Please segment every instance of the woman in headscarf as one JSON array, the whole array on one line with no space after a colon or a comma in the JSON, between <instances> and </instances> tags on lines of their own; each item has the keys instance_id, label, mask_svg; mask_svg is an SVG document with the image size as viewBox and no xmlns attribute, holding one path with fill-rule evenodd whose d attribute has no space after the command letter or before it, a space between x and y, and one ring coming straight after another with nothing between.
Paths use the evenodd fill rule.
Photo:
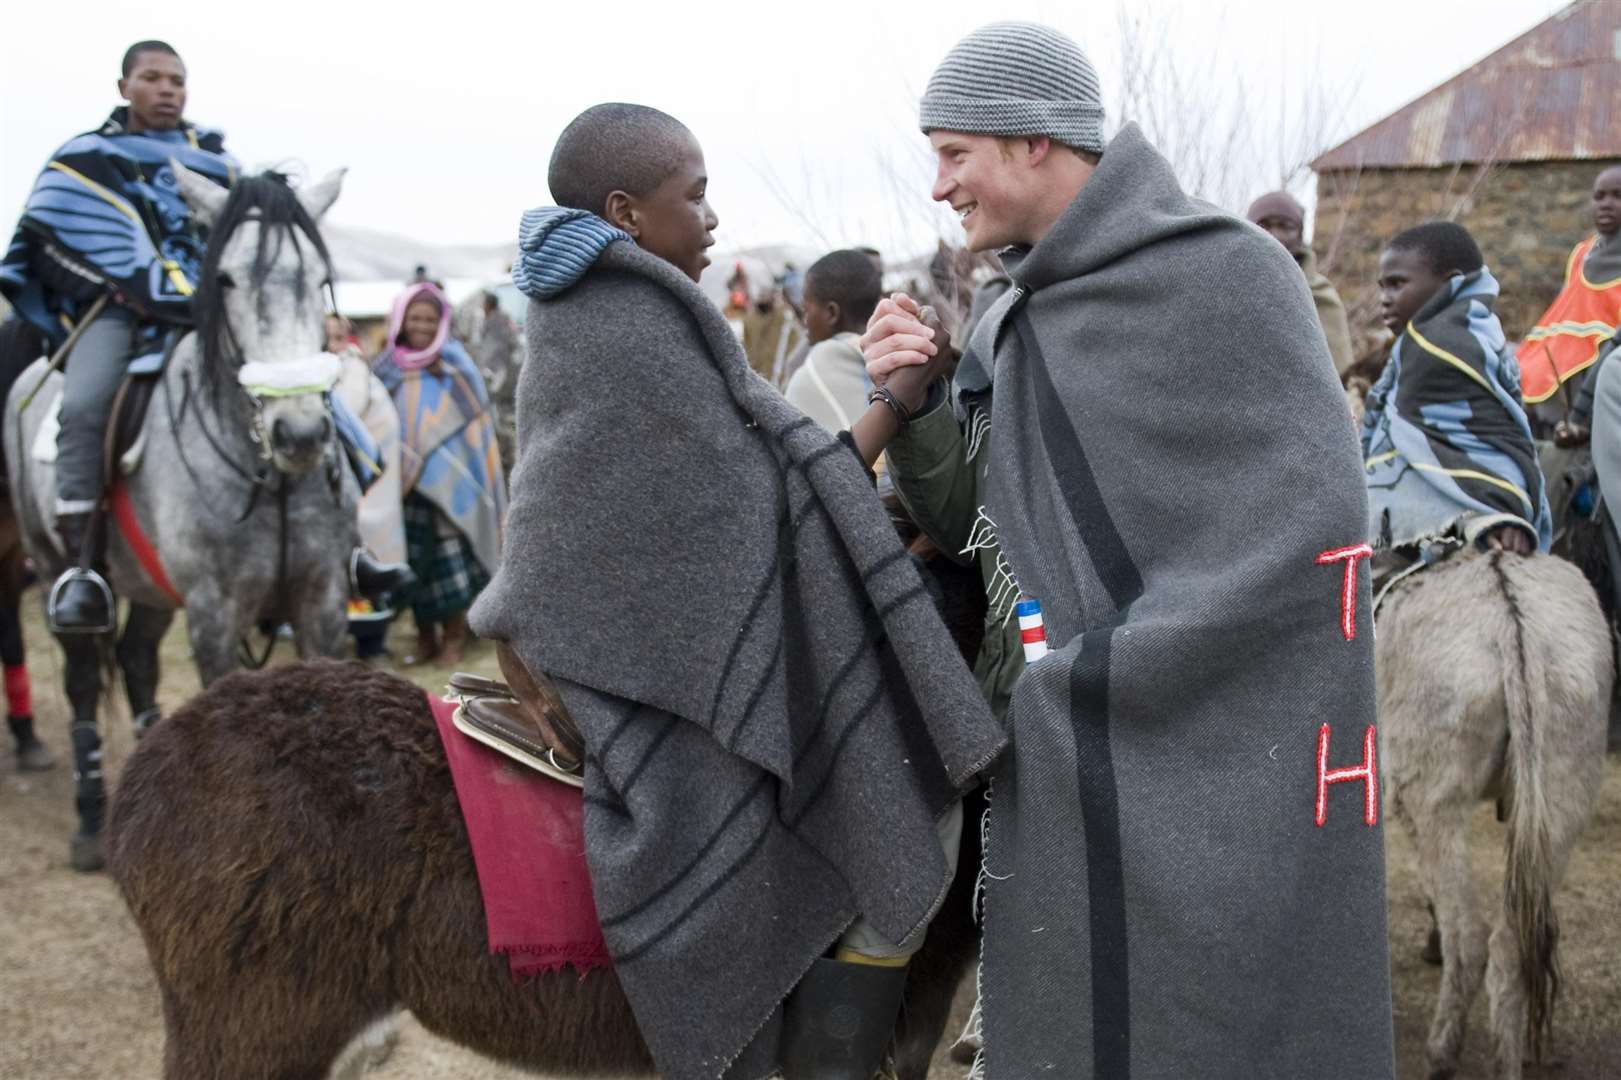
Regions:
<instances>
[{"instance_id":1,"label":"woman in headscarf","mask_svg":"<svg viewBox=\"0 0 1621 1080\"><path fill-rule=\"evenodd\" d=\"M419 580L411 599L419 640L407 664L435 661L452 665L460 662L467 634L466 611L498 565L506 499L487 389L472 359L450 335L450 307L442 292L430 282L411 284L396 301L389 324L389 344L373 365L393 401L401 421L401 486L408 562Z\"/></svg>"}]
</instances>

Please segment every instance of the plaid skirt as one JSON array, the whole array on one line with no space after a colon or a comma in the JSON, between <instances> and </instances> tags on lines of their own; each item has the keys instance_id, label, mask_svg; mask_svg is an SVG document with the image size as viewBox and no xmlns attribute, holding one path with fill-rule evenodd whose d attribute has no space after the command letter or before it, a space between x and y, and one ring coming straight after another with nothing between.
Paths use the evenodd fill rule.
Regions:
<instances>
[{"instance_id":1,"label":"plaid skirt","mask_svg":"<svg viewBox=\"0 0 1621 1080\"><path fill-rule=\"evenodd\" d=\"M435 504L415 492L409 492L402 501L408 564L419 580L409 599L417 624L437 623L466 610L490 580L490 575L477 560L468 541L445 517Z\"/></svg>"}]
</instances>

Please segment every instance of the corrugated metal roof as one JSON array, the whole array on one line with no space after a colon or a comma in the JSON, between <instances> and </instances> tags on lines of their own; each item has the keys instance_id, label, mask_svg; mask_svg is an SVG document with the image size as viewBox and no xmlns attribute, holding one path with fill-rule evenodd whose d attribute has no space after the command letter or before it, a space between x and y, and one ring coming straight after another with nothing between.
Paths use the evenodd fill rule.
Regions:
<instances>
[{"instance_id":1,"label":"corrugated metal roof","mask_svg":"<svg viewBox=\"0 0 1621 1080\"><path fill-rule=\"evenodd\" d=\"M1621 0L1579 0L1450 80L1319 157L1311 166L1320 173L1365 168L1420 168L1465 163L1621 158Z\"/></svg>"}]
</instances>

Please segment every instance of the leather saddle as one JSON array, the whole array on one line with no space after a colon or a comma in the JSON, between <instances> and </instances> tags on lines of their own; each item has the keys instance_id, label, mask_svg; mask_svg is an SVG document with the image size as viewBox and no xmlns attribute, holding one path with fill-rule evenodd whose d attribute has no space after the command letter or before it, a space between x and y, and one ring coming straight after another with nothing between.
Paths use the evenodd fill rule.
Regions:
<instances>
[{"instance_id":1,"label":"leather saddle","mask_svg":"<svg viewBox=\"0 0 1621 1080\"><path fill-rule=\"evenodd\" d=\"M154 353L138 358L130 363L116 393L110 410L104 447L104 475L111 482L114 478L132 473L140 460L144 425L149 404L159 381L167 357L166 353Z\"/></svg>"},{"instance_id":2,"label":"leather saddle","mask_svg":"<svg viewBox=\"0 0 1621 1080\"><path fill-rule=\"evenodd\" d=\"M505 682L457 671L450 678L448 697L457 704L451 722L465 735L550 778L575 787L583 787L584 741L554 686L544 675L534 676L506 642L496 642L496 652Z\"/></svg>"}]
</instances>

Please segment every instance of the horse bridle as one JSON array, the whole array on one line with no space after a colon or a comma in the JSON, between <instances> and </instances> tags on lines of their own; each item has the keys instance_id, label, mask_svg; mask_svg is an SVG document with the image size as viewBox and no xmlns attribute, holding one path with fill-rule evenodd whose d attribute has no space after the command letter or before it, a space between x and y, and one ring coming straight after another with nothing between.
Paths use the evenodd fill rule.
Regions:
<instances>
[{"instance_id":1,"label":"horse bridle","mask_svg":"<svg viewBox=\"0 0 1621 1080\"><path fill-rule=\"evenodd\" d=\"M252 412L248 432L250 440L258 447L261 462L274 464L274 455L264 413L267 400L320 394L324 412L329 422L329 448L337 433L331 394L341 373L341 360L332 354L324 352L308 358L271 364L256 361L243 364L237 371L237 384L249 401Z\"/></svg>"},{"instance_id":2,"label":"horse bridle","mask_svg":"<svg viewBox=\"0 0 1621 1080\"><path fill-rule=\"evenodd\" d=\"M248 400L251 412L248 435L257 448L261 466L256 484L266 479L264 466L275 468L274 456L264 418L265 399L320 392L324 412L329 422L328 450L335 449L336 429L331 393L342 368L333 364L330 379L312 381L310 385L289 387L278 385L276 375L271 374L272 364L244 359L237 367L237 384ZM335 315L337 311L335 288L329 275L320 285L326 299L326 316ZM243 358L244 354L228 316L224 320L224 329L229 340L230 352L235 358ZM204 430L214 450L235 467L203 424ZM263 214L247 213L241 221L263 223ZM293 233L296 248L296 226L287 225L288 232ZM253 368L265 374L263 378L256 377ZM329 466L335 455L329 454Z\"/></svg>"}]
</instances>

